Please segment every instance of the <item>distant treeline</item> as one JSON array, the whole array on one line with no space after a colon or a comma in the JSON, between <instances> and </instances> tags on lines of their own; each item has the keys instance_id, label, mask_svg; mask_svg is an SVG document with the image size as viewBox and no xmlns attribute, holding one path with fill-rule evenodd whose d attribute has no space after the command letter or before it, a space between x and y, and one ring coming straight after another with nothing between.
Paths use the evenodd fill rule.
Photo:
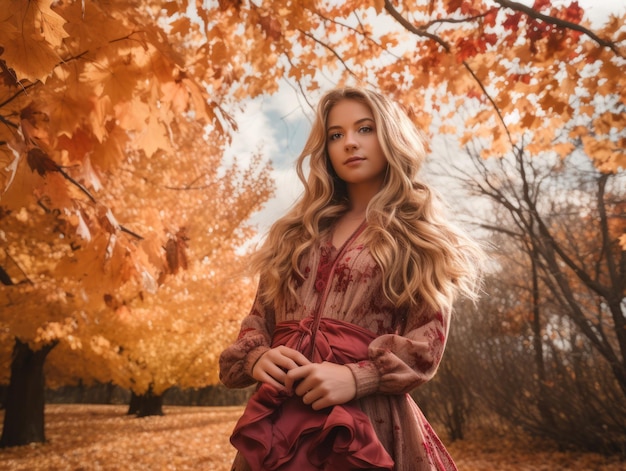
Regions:
<instances>
[{"instance_id":1,"label":"distant treeline","mask_svg":"<svg viewBox=\"0 0 626 471\"><path fill-rule=\"evenodd\" d=\"M93 404L129 404L131 397L131 391L110 383L97 383L92 385L81 384L70 386L66 386L56 389L47 389L45 393L45 400L47 404L62 403ZM216 385L197 389L190 389L170 388L163 394L163 405L198 406L228 406L245 404L253 389L230 390L221 385ZM4 409L8 385L0 385L0 409Z\"/></svg>"}]
</instances>

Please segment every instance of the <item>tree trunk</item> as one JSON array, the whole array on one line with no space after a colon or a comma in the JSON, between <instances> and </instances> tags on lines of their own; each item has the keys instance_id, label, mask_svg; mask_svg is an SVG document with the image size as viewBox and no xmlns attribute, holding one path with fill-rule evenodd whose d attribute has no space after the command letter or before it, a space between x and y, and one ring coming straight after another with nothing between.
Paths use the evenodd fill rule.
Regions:
<instances>
[{"instance_id":1,"label":"tree trunk","mask_svg":"<svg viewBox=\"0 0 626 471\"><path fill-rule=\"evenodd\" d=\"M127 415L135 415L139 412L141 396L136 394L135 392L131 390L131 396L127 413Z\"/></svg>"},{"instance_id":2,"label":"tree trunk","mask_svg":"<svg viewBox=\"0 0 626 471\"><path fill-rule=\"evenodd\" d=\"M44 423L44 401L45 382L43 369L46 357L58 342L49 344L36 351L31 350L28 344L23 342L16 338L12 357L10 382L7 392L5 407L5 415L2 436L0 440L0 447L7 447L24 445L35 442L45 442Z\"/></svg>"},{"instance_id":3,"label":"tree trunk","mask_svg":"<svg viewBox=\"0 0 626 471\"><path fill-rule=\"evenodd\" d=\"M159 415L163 415L162 404L163 406L163 394L157 395L153 394L152 385L146 393L138 395L133 391L131 391L131 397L128 412L129 415L136 415L139 417L143 417Z\"/></svg>"},{"instance_id":4,"label":"tree trunk","mask_svg":"<svg viewBox=\"0 0 626 471\"><path fill-rule=\"evenodd\" d=\"M532 279L532 311L533 315L532 324L534 353L535 355L535 365L537 369L539 393L537 400L537 406L545 425L553 429L555 426L555 422L551 407L550 393L546 385L548 381L544 359L544 348L542 335L541 312L540 306L539 279L537 268L537 261L538 255L534 246L532 247L530 255Z\"/></svg>"}]
</instances>

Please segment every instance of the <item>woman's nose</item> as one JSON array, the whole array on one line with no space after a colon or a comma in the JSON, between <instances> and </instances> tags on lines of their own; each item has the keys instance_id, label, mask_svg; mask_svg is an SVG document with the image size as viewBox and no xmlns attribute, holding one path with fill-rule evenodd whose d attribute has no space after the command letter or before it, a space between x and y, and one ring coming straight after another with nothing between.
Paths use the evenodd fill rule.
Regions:
<instances>
[{"instance_id":1,"label":"woman's nose","mask_svg":"<svg viewBox=\"0 0 626 471\"><path fill-rule=\"evenodd\" d=\"M358 142L356 138L355 137L354 133L347 133L346 136L344 144L345 148L346 151L352 150L358 147Z\"/></svg>"}]
</instances>

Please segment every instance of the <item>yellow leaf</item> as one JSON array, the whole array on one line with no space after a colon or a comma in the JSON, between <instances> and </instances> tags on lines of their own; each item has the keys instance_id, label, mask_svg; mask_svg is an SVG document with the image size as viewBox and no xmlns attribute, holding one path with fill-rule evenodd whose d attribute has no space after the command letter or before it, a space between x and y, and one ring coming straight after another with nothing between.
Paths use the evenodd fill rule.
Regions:
<instances>
[{"instance_id":1,"label":"yellow leaf","mask_svg":"<svg viewBox=\"0 0 626 471\"><path fill-rule=\"evenodd\" d=\"M19 29L22 36L31 36L44 40L52 46L57 47L61 45L64 38L68 37L68 33L64 29L65 19L50 8L54 0L10 0L5 11L12 13L10 20Z\"/></svg>"},{"instance_id":2,"label":"yellow leaf","mask_svg":"<svg viewBox=\"0 0 626 471\"><path fill-rule=\"evenodd\" d=\"M477 125L482 127L487 122L492 118L493 111L489 109L483 109L473 117L467 120L467 125L470 126Z\"/></svg>"},{"instance_id":3,"label":"yellow leaf","mask_svg":"<svg viewBox=\"0 0 626 471\"><path fill-rule=\"evenodd\" d=\"M172 34L183 34L191 29L191 20L187 17L182 17L172 22L172 28L170 32Z\"/></svg>"},{"instance_id":4,"label":"yellow leaf","mask_svg":"<svg viewBox=\"0 0 626 471\"><path fill-rule=\"evenodd\" d=\"M593 161L595 166L601 171L611 173L619 171L620 169L626 169L626 154L623 148L606 139L600 140L588 135L582 137L583 147L586 153Z\"/></svg>"},{"instance_id":5,"label":"yellow leaf","mask_svg":"<svg viewBox=\"0 0 626 471\"><path fill-rule=\"evenodd\" d=\"M0 44L10 45L12 47L5 47L2 57L10 68L14 70L18 80L27 79L31 81L40 80L44 83L55 66L61 61L56 49L61 46L62 42L68 35L64 29L65 19L49 8L53 0L10 0L5 11L11 13L0 27Z\"/></svg>"},{"instance_id":6,"label":"yellow leaf","mask_svg":"<svg viewBox=\"0 0 626 471\"><path fill-rule=\"evenodd\" d=\"M93 103L90 103L92 107L92 111L89 114L89 123L91 126L94 136L102 143L108 134L107 123L113 118L114 114L109 97L102 97L98 98L93 98Z\"/></svg>"},{"instance_id":7,"label":"yellow leaf","mask_svg":"<svg viewBox=\"0 0 626 471\"><path fill-rule=\"evenodd\" d=\"M59 55L53 49L48 42L36 38L29 34L18 35L10 42L11 46L6 48L0 57L7 63L8 67L14 70L17 80L20 81L26 79L34 82L38 80L45 82L52 72L55 66L61 62Z\"/></svg>"},{"instance_id":8,"label":"yellow leaf","mask_svg":"<svg viewBox=\"0 0 626 471\"><path fill-rule=\"evenodd\" d=\"M87 100L73 90L68 90L64 93L54 93L49 89L45 89L52 93L42 94L42 109L49 117L50 121L54 123L54 127L57 134L64 134L69 137L79 125L82 120L92 111L93 105L91 101Z\"/></svg>"},{"instance_id":9,"label":"yellow leaf","mask_svg":"<svg viewBox=\"0 0 626 471\"><path fill-rule=\"evenodd\" d=\"M552 150L558 154L561 158L564 158L571 153L574 149L574 145L568 142L562 142L564 143L559 143L552 146Z\"/></svg>"},{"instance_id":10,"label":"yellow leaf","mask_svg":"<svg viewBox=\"0 0 626 471\"><path fill-rule=\"evenodd\" d=\"M444 134L454 134L458 132L458 130L456 126L454 126L445 124L439 127L439 131Z\"/></svg>"},{"instance_id":11,"label":"yellow leaf","mask_svg":"<svg viewBox=\"0 0 626 471\"><path fill-rule=\"evenodd\" d=\"M94 51L114 40L128 36L131 32L130 25L124 23L117 17L106 11L107 5L100 2L86 1L75 1L71 2L64 2L59 6L59 10L67 21L64 27L68 33L70 39L66 41L71 43L78 50L83 51L87 50Z\"/></svg>"},{"instance_id":12,"label":"yellow leaf","mask_svg":"<svg viewBox=\"0 0 626 471\"><path fill-rule=\"evenodd\" d=\"M100 96L108 96L113 103L118 103L128 101L136 91L138 84L138 79L141 75L138 70L136 62L136 50L123 52L118 56L112 58L107 56L102 57L99 61L87 64L80 78L86 81L92 85Z\"/></svg>"},{"instance_id":13,"label":"yellow leaf","mask_svg":"<svg viewBox=\"0 0 626 471\"><path fill-rule=\"evenodd\" d=\"M151 114L151 108L141 97L135 96L132 101L124 102L117 105L115 109L117 120L117 124L124 129L128 131L142 131Z\"/></svg>"},{"instance_id":14,"label":"yellow leaf","mask_svg":"<svg viewBox=\"0 0 626 471\"><path fill-rule=\"evenodd\" d=\"M56 47L60 46L64 38L68 37L68 33L64 29L65 19L50 9L50 7L54 0L32 0L25 2L17 0L22 4L28 3L28 7L27 11L34 13L34 24L35 28L40 30L43 36L47 42Z\"/></svg>"},{"instance_id":15,"label":"yellow leaf","mask_svg":"<svg viewBox=\"0 0 626 471\"><path fill-rule=\"evenodd\" d=\"M576 126L570 131L569 136L570 138L575 139L581 138L581 137L586 135L589 133L589 129L587 127L583 126Z\"/></svg>"},{"instance_id":16,"label":"yellow leaf","mask_svg":"<svg viewBox=\"0 0 626 471\"><path fill-rule=\"evenodd\" d=\"M172 109L178 114L181 114L185 112L187 108L189 99L189 93L184 85L184 81L170 81L161 85L162 96L162 100L171 104Z\"/></svg>"},{"instance_id":17,"label":"yellow leaf","mask_svg":"<svg viewBox=\"0 0 626 471\"><path fill-rule=\"evenodd\" d=\"M136 145L143 149L148 156L152 156L158 149L166 151L171 150L171 144L167 135L164 124L160 122L156 116L152 115L148 120L148 124L136 141Z\"/></svg>"},{"instance_id":18,"label":"yellow leaf","mask_svg":"<svg viewBox=\"0 0 626 471\"><path fill-rule=\"evenodd\" d=\"M129 140L127 133L119 126L114 126L108 133L106 137L101 144L95 145L93 153L91 155L91 159L95 166L102 170L108 170L113 168L126 158L126 146Z\"/></svg>"}]
</instances>

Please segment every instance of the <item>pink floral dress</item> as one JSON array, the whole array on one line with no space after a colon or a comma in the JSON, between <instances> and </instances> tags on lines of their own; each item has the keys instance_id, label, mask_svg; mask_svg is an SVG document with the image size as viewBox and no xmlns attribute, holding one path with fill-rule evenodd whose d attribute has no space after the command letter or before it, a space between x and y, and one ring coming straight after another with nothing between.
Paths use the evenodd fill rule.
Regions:
<instances>
[{"instance_id":1,"label":"pink floral dress","mask_svg":"<svg viewBox=\"0 0 626 471\"><path fill-rule=\"evenodd\" d=\"M382 272L361 239L363 226L341 249L333 247L329 233L301 262L301 271L305 276L298 287L299 302L278 309L262 304L257 297L249 315L243 319L238 339L220 356L220 379L226 387L239 388L255 384L250 372L257 359L272 346L283 344L299 349L314 361L335 361L349 367L356 379L357 398L346 405L325 409L322 417L305 409L298 397L281 398L263 385L256 391L230 440L240 449L233 466L236 471L267 469L304 471L318 469L384 469L397 471L456 470L456 466L423 414L408 393L434 376L443 353L449 326L449 313L435 313L428 309L398 310L382 293ZM332 451L326 453L328 436L338 437L337 429L350 436L353 442L340 445L348 461L332 462ZM311 439L289 430L267 428L276 426L276 413L272 414L271 407L282 407L280 415L288 418L288 427L315 430ZM315 313L320 313L319 328L314 326ZM301 442L307 453L298 453ZM315 329L319 333L312 342L311 335ZM312 419L305 419L307 412Z\"/></svg>"}]
</instances>

